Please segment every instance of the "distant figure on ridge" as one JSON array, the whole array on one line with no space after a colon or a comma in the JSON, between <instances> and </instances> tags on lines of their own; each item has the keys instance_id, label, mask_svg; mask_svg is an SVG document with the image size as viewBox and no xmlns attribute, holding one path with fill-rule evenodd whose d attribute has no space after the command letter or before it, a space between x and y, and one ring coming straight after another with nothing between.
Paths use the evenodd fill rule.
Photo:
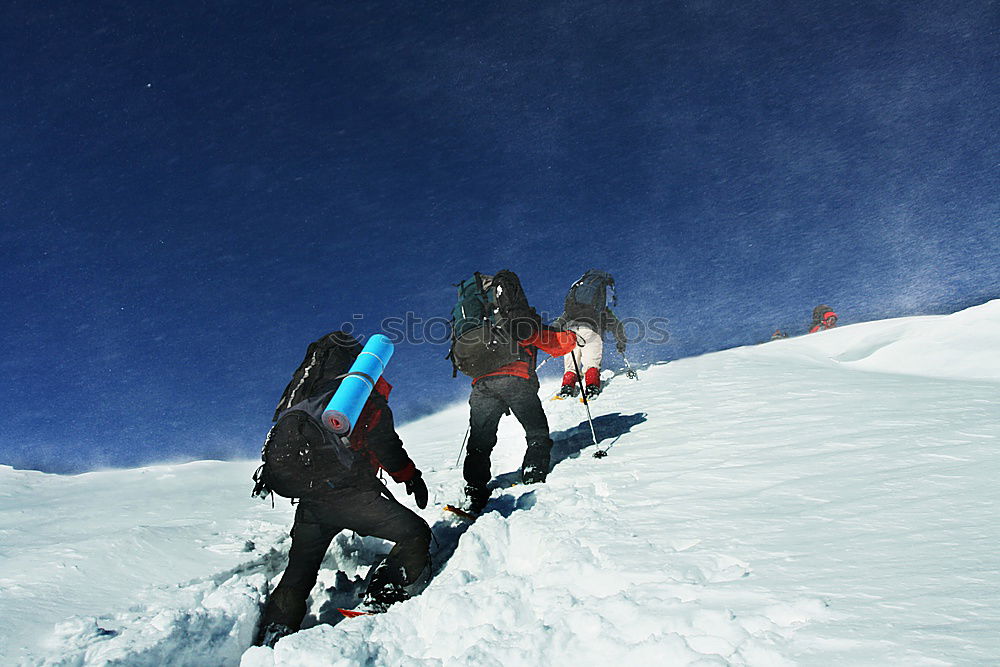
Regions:
<instances>
[{"instance_id":1,"label":"distant figure on ridge","mask_svg":"<svg viewBox=\"0 0 1000 667\"><path fill-rule=\"evenodd\" d=\"M334 440L321 414L363 348L351 335L337 330L312 343L286 388L274 414L275 423L264 444L263 464L254 478L258 482L253 494L264 497L270 492L299 499L292 529L288 564L278 586L270 593L256 643L273 647L279 639L298 630L307 611L306 602L332 539L344 529L396 543L371 576L361 605L370 613L380 612L419 591L429 576L429 546L432 533L424 520L394 499L375 473L381 469L413 495L418 508L427 507L428 489L396 432L387 399L392 388L384 378L377 379L346 442Z\"/></svg>"},{"instance_id":2,"label":"distant figure on ridge","mask_svg":"<svg viewBox=\"0 0 1000 667\"><path fill-rule=\"evenodd\" d=\"M808 333L813 333L818 331L830 329L836 327L837 315L828 305L819 305L813 309L811 326Z\"/></svg>"},{"instance_id":3,"label":"distant figure on ridge","mask_svg":"<svg viewBox=\"0 0 1000 667\"><path fill-rule=\"evenodd\" d=\"M789 337L787 333L780 329L776 329L771 336L770 340L775 340L784 339Z\"/></svg>"},{"instance_id":4,"label":"distant figure on ridge","mask_svg":"<svg viewBox=\"0 0 1000 667\"><path fill-rule=\"evenodd\" d=\"M521 467L522 483L544 482L549 471L552 442L547 419L538 396L539 383L535 370L539 348L553 356L563 356L578 344L574 335L543 326L535 309L529 305L517 275L507 269L493 275L477 273L458 285L458 301L452 313L452 347L449 355L453 364L453 377L459 371L473 379L470 399L470 419L467 451L463 469L467 509L475 514L481 512L489 501L490 455L496 444L499 420L506 413L512 413L525 429L527 447Z\"/></svg>"},{"instance_id":5,"label":"distant figure on ridge","mask_svg":"<svg viewBox=\"0 0 1000 667\"><path fill-rule=\"evenodd\" d=\"M608 301L616 305L614 278L609 273L592 268L572 285L565 299L564 311L551 325L578 334L583 345L565 358L562 385L557 397L569 397L578 395L580 379L577 375L577 369L584 375L585 391L588 399L596 397L602 390L600 377L603 349L603 337L609 329L614 335L618 352L624 356L627 342L623 326L608 305Z\"/></svg>"}]
</instances>

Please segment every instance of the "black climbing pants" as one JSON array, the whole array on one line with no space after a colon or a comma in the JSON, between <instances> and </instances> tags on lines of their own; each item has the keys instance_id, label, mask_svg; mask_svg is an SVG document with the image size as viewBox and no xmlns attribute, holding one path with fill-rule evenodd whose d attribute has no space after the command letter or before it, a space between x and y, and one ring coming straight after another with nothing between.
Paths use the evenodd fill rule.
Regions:
<instances>
[{"instance_id":1,"label":"black climbing pants","mask_svg":"<svg viewBox=\"0 0 1000 667\"><path fill-rule=\"evenodd\" d=\"M470 485L482 488L487 486L491 478L490 455L496 444L499 420L509 409L525 430L527 445L523 466L532 465L548 470L552 443L549 434L548 422L537 393L538 387L537 379L530 380L514 376L499 375L480 378L474 385L469 399L470 409L470 432L463 472L466 482Z\"/></svg>"},{"instance_id":2,"label":"black climbing pants","mask_svg":"<svg viewBox=\"0 0 1000 667\"><path fill-rule=\"evenodd\" d=\"M390 584L409 585L419 577L428 563L431 532L426 522L406 507L382 494L378 488L368 489L347 488L332 492L320 499L302 499L298 505L291 533L292 539L288 563L280 582L270 596L265 614L265 623L277 622L297 630L306 612L306 600L317 579L318 572L332 539L343 530L351 530L363 536L372 536L394 542L394 546L379 569L380 576L372 580L370 587Z\"/></svg>"}]
</instances>

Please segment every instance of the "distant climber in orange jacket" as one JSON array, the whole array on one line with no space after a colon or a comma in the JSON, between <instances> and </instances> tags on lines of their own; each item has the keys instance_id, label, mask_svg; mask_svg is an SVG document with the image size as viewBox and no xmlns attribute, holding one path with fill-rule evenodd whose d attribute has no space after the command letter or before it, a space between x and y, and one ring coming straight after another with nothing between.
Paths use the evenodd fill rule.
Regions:
<instances>
[{"instance_id":1,"label":"distant climber in orange jacket","mask_svg":"<svg viewBox=\"0 0 1000 667\"><path fill-rule=\"evenodd\" d=\"M837 315L829 306L824 305L820 305L813 309L812 318L812 322L808 333L813 333L818 331L830 329L836 327Z\"/></svg>"}]
</instances>

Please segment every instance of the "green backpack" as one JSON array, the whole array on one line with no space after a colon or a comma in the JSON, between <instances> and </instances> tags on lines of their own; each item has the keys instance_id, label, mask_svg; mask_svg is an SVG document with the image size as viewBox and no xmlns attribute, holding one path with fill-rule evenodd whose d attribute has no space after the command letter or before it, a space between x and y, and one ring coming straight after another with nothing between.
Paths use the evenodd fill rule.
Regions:
<instances>
[{"instance_id":1,"label":"green backpack","mask_svg":"<svg viewBox=\"0 0 1000 667\"><path fill-rule=\"evenodd\" d=\"M453 377L459 371L470 377L476 378L519 360L530 360L532 356L517 344L540 327L540 318L528 304L519 280L513 272L504 269L493 276L477 273L458 284L458 297L451 316L452 345L448 356L453 362Z\"/></svg>"}]
</instances>

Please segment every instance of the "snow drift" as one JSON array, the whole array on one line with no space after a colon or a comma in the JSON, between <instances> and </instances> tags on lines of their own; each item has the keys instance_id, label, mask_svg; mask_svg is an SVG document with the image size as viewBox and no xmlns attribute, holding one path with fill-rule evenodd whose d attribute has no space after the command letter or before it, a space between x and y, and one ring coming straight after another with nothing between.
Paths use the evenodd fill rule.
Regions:
<instances>
[{"instance_id":1,"label":"snow drift","mask_svg":"<svg viewBox=\"0 0 1000 667\"><path fill-rule=\"evenodd\" d=\"M400 429L409 451L425 473L433 502L422 514L435 530L434 576L426 592L380 616L343 620L334 608L353 605L371 562L388 548L383 542L342 533L331 548L311 599L307 628L269 648L249 648L266 590L278 580L289 544L290 506L280 499L276 508L249 498L251 462L205 462L62 477L0 467L0 662L34 664L452 665L675 664L680 665L979 664L1000 662L1000 560L996 558L1000 419L1000 300L951 315L874 322L648 367L637 382L615 376L594 406L595 426L609 457L595 460L583 406L571 401L546 403L555 440L554 469L546 485L513 485L525 442L516 421L504 419L494 460L495 488L487 513L471 526L442 514L440 505L460 499L461 473L454 467L468 412L461 404Z\"/></svg>"}]
</instances>

